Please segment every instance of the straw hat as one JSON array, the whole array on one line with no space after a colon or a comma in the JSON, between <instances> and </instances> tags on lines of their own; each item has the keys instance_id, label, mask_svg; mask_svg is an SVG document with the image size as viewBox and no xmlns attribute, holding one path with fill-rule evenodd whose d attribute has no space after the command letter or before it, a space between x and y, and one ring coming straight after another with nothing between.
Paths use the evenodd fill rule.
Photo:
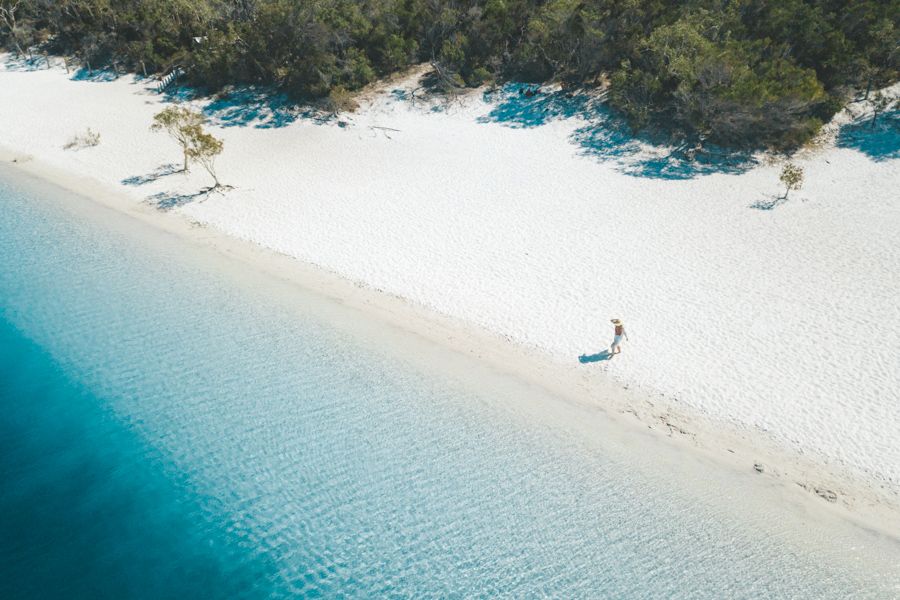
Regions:
<instances>
[{"instance_id":1,"label":"straw hat","mask_svg":"<svg viewBox=\"0 0 900 600\"><path fill-rule=\"evenodd\" d=\"M621 325L622 323L621 319L615 318L610 321L615 325Z\"/></svg>"}]
</instances>

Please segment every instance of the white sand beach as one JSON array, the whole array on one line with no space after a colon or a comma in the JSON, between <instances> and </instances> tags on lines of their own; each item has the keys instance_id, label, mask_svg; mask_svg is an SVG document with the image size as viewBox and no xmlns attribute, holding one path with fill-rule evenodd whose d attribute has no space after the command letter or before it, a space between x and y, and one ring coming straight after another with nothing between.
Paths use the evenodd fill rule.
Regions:
<instances>
[{"instance_id":1,"label":"white sand beach","mask_svg":"<svg viewBox=\"0 0 900 600\"><path fill-rule=\"evenodd\" d=\"M196 195L210 180L202 170L175 174L180 150L166 136L148 131L152 116L171 100L155 92L155 83L129 77L84 79L67 74L61 66L29 65L0 56L0 142L4 159L41 166L43 174L61 173L128 199L143 212L199 223L294 259L351 302L381 306L399 320L432 319L431 335L464 339L446 342L506 364L499 354L516 355L537 383L576 393L613 412L633 414L640 422L710 451L736 454L744 466L760 462L766 474L784 479L855 511L886 505L896 517L900 485L900 237L900 173L895 133L853 124L867 109L858 103L828 126L820 144L793 159L806 171L805 185L785 201L769 207L781 192L780 165L760 155L728 166L680 161L667 149L640 143L610 129L609 119L574 98L545 94L526 100L513 88L487 95L480 91L449 104L410 99L416 76L387 83L367 93L358 112L325 123L249 94L226 101L196 100L210 117L210 130L226 143L219 165L221 179L235 188L223 194ZM623 318L629 337L622 354L609 361L599 356L612 340L611 317ZM102 135L97 147L66 151L67 140L89 127Z\"/></svg>"}]
</instances>

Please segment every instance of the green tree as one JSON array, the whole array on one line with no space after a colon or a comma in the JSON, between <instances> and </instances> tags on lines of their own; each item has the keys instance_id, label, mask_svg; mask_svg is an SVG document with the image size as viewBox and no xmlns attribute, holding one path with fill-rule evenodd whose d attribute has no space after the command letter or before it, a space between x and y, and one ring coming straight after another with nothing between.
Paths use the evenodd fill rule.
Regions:
<instances>
[{"instance_id":1,"label":"green tree","mask_svg":"<svg viewBox=\"0 0 900 600\"><path fill-rule=\"evenodd\" d=\"M792 163L788 163L783 166L779 178L786 188L786 190L782 198L787 199L788 195L791 190L800 189L802 186L804 178L804 173L802 168Z\"/></svg>"},{"instance_id":2,"label":"green tree","mask_svg":"<svg viewBox=\"0 0 900 600\"><path fill-rule=\"evenodd\" d=\"M205 123L205 117L200 113L184 106L170 106L155 115L150 130L156 132L165 132L178 143L182 150L183 158L183 171L187 172L189 168L189 162L191 158L196 158L192 154L193 145L198 132L203 132L202 127Z\"/></svg>"},{"instance_id":3,"label":"green tree","mask_svg":"<svg viewBox=\"0 0 900 600\"><path fill-rule=\"evenodd\" d=\"M793 147L803 143L847 102L853 91L878 90L900 79L900 0L685 0L678 2L655 0L0 0L0 44L21 53L42 41L46 50L80 57L89 68L103 68L114 62L140 73L155 73L180 64L194 85L212 92L230 85L275 86L300 101L327 99L333 90L352 92L414 62L432 61L435 72L431 80L448 95L496 79L561 82L575 86L607 86L610 105L626 116L635 129L652 128L677 136L690 136L732 147Z\"/></svg>"},{"instance_id":4,"label":"green tree","mask_svg":"<svg viewBox=\"0 0 900 600\"><path fill-rule=\"evenodd\" d=\"M224 145L222 141L202 129L200 125L194 125L186 126L186 133L188 141L187 155L202 166L215 181L210 191L231 187L222 185L218 177L215 165L216 160L223 150Z\"/></svg>"},{"instance_id":5,"label":"green tree","mask_svg":"<svg viewBox=\"0 0 900 600\"><path fill-rule=\"evenodd\" d=\"M26 29L28 27L27 22L23 23L16 17L22 4L22 0L0 0L0 25L5 29L15 48L17 55L24 55L25 53L21 45L24 41Z\"/></svg>"}]
</instances>

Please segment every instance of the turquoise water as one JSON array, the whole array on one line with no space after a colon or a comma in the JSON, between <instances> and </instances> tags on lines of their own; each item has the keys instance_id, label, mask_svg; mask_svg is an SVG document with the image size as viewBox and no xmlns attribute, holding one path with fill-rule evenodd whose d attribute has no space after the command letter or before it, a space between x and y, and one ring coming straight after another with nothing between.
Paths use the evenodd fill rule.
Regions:
<instances>
[{"instance_id":1,"label":"turquoise water","mask_svg":"<svg viewBox=\"0 0 900 600\"><path fill-rule=\"evenodd\" d=\"M0 562L0 598L539 597L580 598L896 598L900 549L895 541L837 523L827 530L797 507L778 507L753 482L667 455L650 440L617 437L600 411L570 405L339 306L210 255L175 237L56 189L0 170Z\"/></svg>"}]
</instances>

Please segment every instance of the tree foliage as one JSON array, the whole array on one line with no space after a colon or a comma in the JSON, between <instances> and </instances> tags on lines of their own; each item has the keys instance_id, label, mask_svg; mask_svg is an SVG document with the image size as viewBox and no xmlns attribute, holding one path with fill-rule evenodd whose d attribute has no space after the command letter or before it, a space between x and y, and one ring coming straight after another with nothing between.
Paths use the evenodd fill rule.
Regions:
<instances>
[{"instance_id":1,"label":"tree foliage","mask_svg":"<svg viewBox=\"0 0 900 600\"><path fill-rule=\"evenodd\" d=\"M167 133L170 137L178 143L182 150L183 158L183 171L187 172L189 168L189 162L192 157L191 150L197 133L202 131L202 127L205 122L205 117L200 113L184 106L169 106L154 116L151 131Z\"/></svg>"},{"instance_id":2,"label":"tree foliage","mask_svg":"<svg viewBox=\"0 0 900 600\"><path fill-rule=\"evenodd\" d=\"M788 163L783 166L779 178L786 188L783 198L786 199L790 191L801 188L804 178L804 173L802 168L792 163Z\"/></svg>"},{"instance_id":3,"label":"tree foliage","mask_svg":"<svg viewBox=\"0 0 900 600\"><path fill-rule=\"evenodd\" d=\"M12 46L17 55L24 54L23 44L28 45L30 34L27 23L21 25L18 18L19 8L22 4L22 0L2 0L0 3L0 29L4 32L7 44Z\"/></svg>"},{"instance_id":4,"label":"tree foliage","mask_svg":"<svg viewBox=\"0 0 900 600\"><path fill-rule=\"evenodd\" d=\"M202 129L201 125L189 125L186 132L188 141L188 146L186 152L188 157L201 165L214 180L214 185L212 189L216 189L224 187L219 180L215 166L216 159L222 152L224 145L222 141Z\"/></svg>"},{"instance_id":5,"label":"tree foliage","mask_svg":"<svg viewBox=\"0 0 900 600\"><path fill-rule=\"evenodd\" d=\"M652 126L730 146L762 145L788 147L802 143L847 100L849 90L870 90L897 81L900 64L900 0L575 0L0 0L2 8L15 7L15 26L0 20L0 43L15 51L45 41L49 50L75 55L96 66L115 59L138 71L159 72L180 63L194 84L214 90L230 84L274 85L299 98L340 98L377 78L425 60L435 65L438 83L446 89L480 85L495 79L556 80L575 85L609 83L610 101L637 128Z\"/></svg>"},{"instance_id":6,"label":"tree foliage","mask_svg":"<svg viewBox=\"0 0 900 600\"><path fill-rule=\"evenodd\" d=\"M191 161L198 163L207 171L214 181L214 186L210 189L217 189L229 186L224 186L220 183L215 166L215 161L222 151L224 146L223 142L204 130L205 118L202 113L192 110L186 106L168 106L154 116L150 131L164 132L177 142L182 149L183 159L183 171L187 173Z\"/></svg>"}]
</instances>

